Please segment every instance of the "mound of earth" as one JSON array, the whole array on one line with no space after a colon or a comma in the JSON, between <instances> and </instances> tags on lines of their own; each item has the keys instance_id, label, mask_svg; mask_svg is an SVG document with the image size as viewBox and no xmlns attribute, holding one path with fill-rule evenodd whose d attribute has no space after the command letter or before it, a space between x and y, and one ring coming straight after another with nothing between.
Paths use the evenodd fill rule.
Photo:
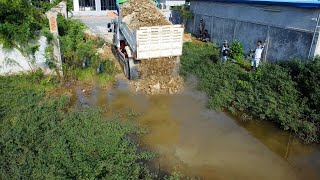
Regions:
<instances>
[{"instance_id":1,"label":"mound of earth","mask_svg":"<svg viewBox=\"0 0 320 180\"><path fill-rule=\"evenodd\" d=\"M183 86L183 80L178 74L178 70L179 62L178 58L175 57L171 58L162 58L145 60L141 60L139 67L140 75L140 79L132 82L137 92L140 92L151 95L154 94L171 94L180 92ZM121 14L123 17L123 21L126 22L130 29L132 30L135 28L153 26L171 25L159 10L156 5L152 0L130 0L120 5Z\"/></svg>"},{"instance_id":2,"label":"mound of earth","mask_svg":"<svg viewBox=\"0 0 320 180\"><path fill-rule=\"evenodd\" d=\"M179 62L178 58L158 58L160 59L141 60L139 67L140 75L140 79L132 82L137 92L142 92L149 95L156 94L172 94L177 93L181 91L183 87L183 78L178 75Z\"/></svg>"},{"instance_id":3,"label":"mound of earth","mask_svg":"<svg viewBox=\"0 0 320 180\"><path fill-rule=\"evenodd\" d=\"M130 0L126 2L121 4L120 9L122 17L124 17L124 20L127 24L131 30L133 30L135 26L137 28L147 26L155 26L170 25L170 24L159 10L156 5L152 0Z\"/></svg>"}]
</instances>

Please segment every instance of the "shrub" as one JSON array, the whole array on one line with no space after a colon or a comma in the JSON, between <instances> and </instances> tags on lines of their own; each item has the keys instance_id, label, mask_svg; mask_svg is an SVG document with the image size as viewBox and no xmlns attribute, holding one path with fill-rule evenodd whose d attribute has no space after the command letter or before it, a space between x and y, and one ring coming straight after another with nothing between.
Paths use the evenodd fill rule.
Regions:
<instances>
[{"instance_id":1,"label":"shrub","mask_svg":"<svg viewBox=\"0 0 320 180\"><path fill-rule=\"evenodd\" d=\"M174 6L173 9L174 10L178 11L180 16L181 16L184 22L185 25L186 21L187 21L193 18L193 13L189 10L189 6L186 2L186 4L182 6Z\"/></svg>"},{"instance_id":2,"label":"shrub","mask_svg":"<svg viewBox=\"0 0 320 180\"><path fill-rule=\"evenodd\" d=\"M244 58L244 50L243 46L238 40L234 40L230 45L230 51L231 49L230 56L231 58L238 62L239 61L243 60Z\"/></svg>"},{"instance_id":3,"label":"shrub","mask_svg":"<svg viewBox=\"0 0 320 180\"><path fill-rule=\"evenodd\" d=\"M299 60L279 62L280 65L286 68L290 69L291 76L296 83L297 88L300 93L300 97L303 104L305 108L303 113L306 120L315 124L318 130L320 127L320 86L318 82L320 81L320 58L318 57L313 60Z\"/></svg>"},{"instance_id":4,"label":"shrub","mask_svg":"<svg viewBox=\"0 0 320 180\"><path fill-rule=\"evenodd\" d=\"M64 67L64 74L65 78L69 78L74 79L90 81L94 80L96 73L97 68L99 68L100 74L97 78L103 84L105 84L111 80L112 80L116 73L116 69L113 62L109 60L102 59L98 56L97 49L104 45L105 41L101 38L87 37L84 31L87 27L79 21L67 19L60 15L58 17L59 32L61 45L61 51L63 55ZM88 62L87 66L83 67L83 63L86 59ZM84 70L89 67L91 69Z\"/></svg>"},{"instance_id":5,"label":"shrub","mask_svg":"<svg viewBox=\"0 0 320 180\"><path fill-rule=\"evenodd\" d=\"M55 69L56 67L56 63L54 59L54 50L53 45L50 45L46 47L45 52L46 63L50 69Z\"/></svg>"},{"instance_id":6,"label":"shrub","mask_svg":"<svg viewBox=\"0 0 320 180\"><path fill-rule=\"evenodd\" d=\"M90 108L82 109L78 109L71 106L69 98L65 97L49 98L44 96L44 91L38 91L32 81L27 81L23 76L16 76L14 77L0 77L0 118L0 177L3 179L18 179L22 178L31 179L138 179L151 179L151 176L142 161L149 160L152 156L150 153L142 151L138 152L135 144L126 137L130 134L142 132L141 130L130 123L123 124L115 118L103 118L99 110ZM21 86L21 82L27 83L27 86Z\"/></svg>"},{"instance_id":7,"label":"shrub","mask_svg":"<svg viewBox=\"0 0 320 180\"><path fill-rule=\"evenodd\" d=\"M237 87L237 94L240 94L234 102L233 106L234 105L237 109L249 111L253 115L262 119L266 119L274 121L280 124L286 130L290 129L296 132L298 131L299 122L301 117L301 110L299 109L298 98L299 100L298 92L295 88L295 83L291 79L288 70L276 65L266 64L260 68L256 74L246 73L246 77L241 80L247 83L239 83Z\"/></svg>"},{"instance_id":8,"label":"shrub","mask_svg":"<svg viewBox=\"0 0 320 180\"><path fill-rule=\"evenodd\" d=\"M43 33L41 34L47 38L47 42L50 43L52 42L50 41L52 41L54 37L52 33L50 32L49 28L43 28L41 32Z\"/></svg>"},{"instance_id":9,"label":"shrub","mask_svg":"<svg viewBox=\"0 0 320 180\"><path fill-rule=\"evenodd\" d=\"M320 98L320 86L318 83L320 80L320 59L305 62L297 61L275 64L266 63L261 66L256 73L248 72L237 64L222 64L214 63L218 61L218 52L210 45L198 45L191 43L185 43L182 57L181 58L181 66L180 71L183 76L187 76L192 73L197 76L199 80L199 88L209 94L209 107L216 109L226 108L232 112L241 111L247 114L243 117L248 117L253 116L275 122L280 125L283 129L293 131L307 142L313 142L318 141L319 136Z\"/></svg>"}]
</instances>

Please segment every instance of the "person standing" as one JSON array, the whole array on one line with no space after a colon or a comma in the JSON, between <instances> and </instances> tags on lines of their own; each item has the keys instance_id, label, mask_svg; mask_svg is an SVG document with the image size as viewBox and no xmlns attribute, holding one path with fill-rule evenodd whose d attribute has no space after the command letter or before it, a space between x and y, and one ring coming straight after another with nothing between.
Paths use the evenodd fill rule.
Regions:
<instances>
[{"instance_id":1,"label":"person standing","mask_svg":"<svg viewBox=\"0 0 320 180\"><path fill-rule=\"evenodd\" d=\"M222 62L225 63L227 62L230 51L229 44L228 46L228 42L229 41L225 40L221 49L222 57Z\"/></svg>"},{"instance_id":2,"label":"person standing","mask_svg":"<svg viewBox=\"0 0 320 180\"><path fill-rule=\"evenodd\" d=\"M251 69L252 71L259 67L262 56L263 51L267 43L267 41L265 41L265 42L262 46L262 41L258 40L260 41L257 41L257 47L254 52L254 56L251 62Z\"/></svg>"},{"instance_id":3,"label":"person standing","mask_svg":"<svg viewBox=\"0 0 320 180\"><path fill-rule=\"evenodd\" d=\"M205 22L204 24L203 19L200 19L199 28L199 39L202 40L203 38L203 36L205 28Z\"/></svg>"},{"instance_id":4,"label":"person standing","mask_svg":"<svg viewBox=\"0 0 320 180\"><path fill-rule=\"evenodd\" d=\"M210 42L210 36L207 29L205 29L203 34L202 41L205 42Z\"/></svg>"}]
</instances>

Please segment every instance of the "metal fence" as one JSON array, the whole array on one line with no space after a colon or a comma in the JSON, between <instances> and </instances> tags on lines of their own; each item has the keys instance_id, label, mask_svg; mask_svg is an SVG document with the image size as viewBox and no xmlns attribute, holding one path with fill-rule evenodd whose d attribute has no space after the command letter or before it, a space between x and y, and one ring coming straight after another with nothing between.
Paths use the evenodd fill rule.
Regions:
<instances>
[{"instance_id":1,"label":"metal fence","mask_svg":"<svg viewBox=\"0 0 320 180\"><path fill-rule=\"evenodd\" d=\"M116 0L101 0L101 10L115 10L116 8Z\"/></svg>"},{"instance_id":2,"label":"metal fence","mask_svg":"<svg viewBox=\"0 0 320 180\"><path fill-rule=\"evenodd\" d=\"M79 7L80 11L96 10L96 7L95 0L79 0Z\"/></svg>"}]
</instances>

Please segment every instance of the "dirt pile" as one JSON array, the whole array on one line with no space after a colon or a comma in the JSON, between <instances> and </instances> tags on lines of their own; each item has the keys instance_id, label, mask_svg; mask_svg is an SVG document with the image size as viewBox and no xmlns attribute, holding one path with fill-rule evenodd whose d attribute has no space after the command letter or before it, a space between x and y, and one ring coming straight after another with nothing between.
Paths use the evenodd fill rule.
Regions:
<instances>
[{"instance_id":1,"label":"dirt pile","mask_svg":"<svg viewBox=\"0 0 320 180\"><path fill-rule=\"evenodd\" d=\"M171 23L167 21L165 17L161 13L154 2L150 0L130 0L126 2L121 4L120 7L121 14L124 20L128 25L131 30L133 30L135 26L136 27L153 26L170 25Z\"/></svg>"},{"instance_id":2,"label":"dirt pile","mask_svg":"<svg viewBox=\"0 0 320 180\"><path fill-rule=\"evenodd\" d=\"M171 94L176 93L181 91L183 84L183 80L178 74L179 60L175 57L171 58L164 58L145 60L141 60L139 65L140 79L131 82L134 86L136 91L151 95L154 94ZM120 5L120 10L123 17L123 21L126 22L130 29L133 30L135 26L137 28L141 27L156 26L169 25L171 24L163 15L159 10L156 5L152 0L130 0Z\"/></svg>"},{"instance_id":3,"label":"dirt pile","mask_svg":"<svg viewBox=\"0 0 320 180\"><path fill-rule=\"evenodd\" d=\"M181 91L183 87L183 80L178 74L179 60L176 58L163 58L159 59L142 60L139 67L140 75L140 79L132 82L137 92L142 92L149 95L156 94L172 94L177 93Z\"/></svg>"}]
</instances>

